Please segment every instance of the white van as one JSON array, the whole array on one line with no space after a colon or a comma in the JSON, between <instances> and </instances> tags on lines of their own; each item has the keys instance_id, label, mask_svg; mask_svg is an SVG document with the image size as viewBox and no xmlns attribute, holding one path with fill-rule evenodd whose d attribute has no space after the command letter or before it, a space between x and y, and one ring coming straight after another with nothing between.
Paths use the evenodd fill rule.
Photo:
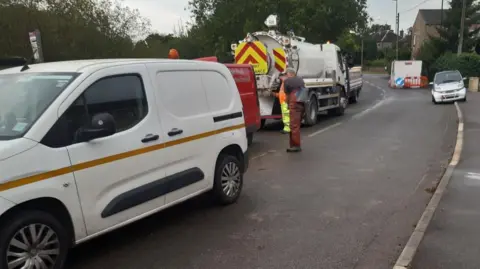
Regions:
<instances>
[{"instance_id":1,"label":"white van","mask_svg":"<svg viewBox=\"0 0 480 269\"><path fill-rule=\"evenodd\" d=\"M217 63L180 60L119 59L113 60L92 60L49 63L0 70L0 263L0 268L62 268L70 247L140 219L209 190L222 205L235 202L239 196L243 185L243 174L248 167L247 142L241 100L234 80L226 66Z\"/></svg>"}]
</instances>

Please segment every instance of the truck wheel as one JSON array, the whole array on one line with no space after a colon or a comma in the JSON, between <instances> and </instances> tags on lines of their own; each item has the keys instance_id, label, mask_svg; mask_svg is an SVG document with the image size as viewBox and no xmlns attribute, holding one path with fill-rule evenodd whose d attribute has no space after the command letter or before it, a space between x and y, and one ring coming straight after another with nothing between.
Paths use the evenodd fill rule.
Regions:
<instances>
[{"instance_id":1,"label":"truck wheel","mask_svg":"<svg viewBox=\"0 0 480 269\"><path fill-rule=\"evenodd\" d=\"M358 102L359 91L357 90L356 89L353 93L353 96L350 96L349 101L349 103L354 104Z\"/></svg>"},{"instance_id":2,"label":"truck wheel","mask_svg":"<svg viewBox=\"0 0 480 269\"><path fill-rule=\"evenodd\" d=\"M40 268L55 269L61 269L64 265L70 245L70 241L67 230L57 219L50 214L42 211L34 210L22 211L8 218L5 224L1 225L0 246L0 268L37 268L36 265Z\"/></svg>"},{"instance_id":3,"label":"truck wheel","mask_svg":"<svg viewBox=\"0 0 480 269\"><path fill-rule=\"evenodd\" d=\"M261 122L260 129L263 129L265 127L266 119L261 119Z\"/></svg>"},{"instance_id":4,"label":"truck wheel","mask_svg":"<svg viewBox=\"0 0 480 269\"><path fill-rule=\"evenodd\" d=\"M340 89L339 106L336 108L329 110L328 113L330 115L337 116L343 116L348 103L348 100L343 89Z\"/></svg>"},{"instance_id":5,"label":"truck wheel","mask_svg":"<svg viewBox=\"0 0 480 269\"><path fill-rule=\"evenodd\" d=\"M218 158L215 169L214 180L214 184L213 188L212 193L215 199L219 204L223 205L227 205L236 202L240 195L243 185L243 171L242 173L240 162L237 157L230 155L221 154Z\"/></svg>"},{"instance_id":6,"label":"truck wheel","mask_svg":"<svg viewBox=\"0 0 480 269\"><path fill-rule=\"evenodd\" d=\"M318 103L316 99L315 95L312 95L309 102L307 103L305 107L304 122L306 126L312 126L316 124L317 123L318 115Z\"/></svg>"}]
</instances>

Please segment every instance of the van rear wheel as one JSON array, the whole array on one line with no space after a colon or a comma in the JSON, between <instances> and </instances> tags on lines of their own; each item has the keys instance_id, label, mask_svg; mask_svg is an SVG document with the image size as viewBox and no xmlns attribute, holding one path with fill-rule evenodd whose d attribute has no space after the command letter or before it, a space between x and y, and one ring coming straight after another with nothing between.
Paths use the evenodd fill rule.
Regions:
<instances>
[{"instance_id":1,"label":"van rear wheel","mask_svg":"<svg viewBox=\"0 0 480 269\"><path fill-rule=\"evenodd\" d=\"M241 193L243 185L243 173L241 167L240 162L237 157L229 155L221 154L218 159L215 170L213 191L213 195L216 200L219 204L226 205L234 203L237 201Z\"/></svg>"},{"instance_id":2,"label":"van rear wheel","mask_svg":"<svg viewBox=\"0 0 480 269\"><path fill-rule=\"evenodd\" d=\"M0 268L16 269L19 268L36 268L59 269L63 268L67 255L70 244L68 233L64 226L54 217L50 214L42 211L33 210L22 211L9 217L5 224L0 227L1 231L0 240Z\"/></svg>"}]
</instances>

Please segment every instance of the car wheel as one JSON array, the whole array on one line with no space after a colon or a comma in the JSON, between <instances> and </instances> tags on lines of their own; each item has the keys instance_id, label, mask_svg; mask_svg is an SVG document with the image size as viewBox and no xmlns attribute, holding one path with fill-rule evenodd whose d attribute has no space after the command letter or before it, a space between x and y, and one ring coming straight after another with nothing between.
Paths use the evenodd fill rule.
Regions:
<instances>
[{"instance_id":1,"label":"car wheel","mask_svg":"<svg viewBox=\"0 0 480 269\"><path fill-rule=\"evenodd\" d=\"M437 102L436 102L434 97L432 94L432 102L433 104L437 104Z\"/></svg>"},{"instance_id":2,"label":"car wheel","mask_svg":"<svg viewBox=\"0 0 480 269\"><path fill-rule=\"evenodd\" d=\"M461 102L466 102L467 101L467 97L465 96L462 100L461 98Z\"/></svg>"},{"instance_id":3,"label":"car wheel","mask_svg":"<svg viewBox=\"0 0 480 269\"><path fill-rule=\"evenodd\" d=\"M241 167L240 162L237 157L221 154L218 159L215 170L213 194L219 204L226 205L231 204L237 201L240 195L243 185L243 173Z\"/></svg>"},{"instance_id":4,"label":"car wheel","mask_svg":"<svg viewBox=\"0 0 480 269\"><path fill-rule=\"evenodd\" d=\"M48 213L36 210L18 212L19 213L9 217L5 224L1 225L0 248L0 268L16 269L24 268L59 269L63 268L67 255L70 244L68 233L64 226L54 217Z\"/></svg>"}]
</instances>

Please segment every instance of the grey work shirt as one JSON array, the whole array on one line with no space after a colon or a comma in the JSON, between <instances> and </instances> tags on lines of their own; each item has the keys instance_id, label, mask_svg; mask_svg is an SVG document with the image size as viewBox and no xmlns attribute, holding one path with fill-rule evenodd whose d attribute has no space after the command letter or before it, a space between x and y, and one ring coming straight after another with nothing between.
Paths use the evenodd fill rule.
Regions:
<instances>
[{"instance_id":1,"label":"grey work shirt","mask_svg":"<svg viewBox=\"0 0 480 269\"><path fill-rule=\"evenodd\" d=\"M297 77L290 77L286 79L285 78L284 85L285 93L288 94L289 94L293 91L301 88L306 86L305 85L304 81L302 78L295 76Z\"/></svg>"}]
</instances>

